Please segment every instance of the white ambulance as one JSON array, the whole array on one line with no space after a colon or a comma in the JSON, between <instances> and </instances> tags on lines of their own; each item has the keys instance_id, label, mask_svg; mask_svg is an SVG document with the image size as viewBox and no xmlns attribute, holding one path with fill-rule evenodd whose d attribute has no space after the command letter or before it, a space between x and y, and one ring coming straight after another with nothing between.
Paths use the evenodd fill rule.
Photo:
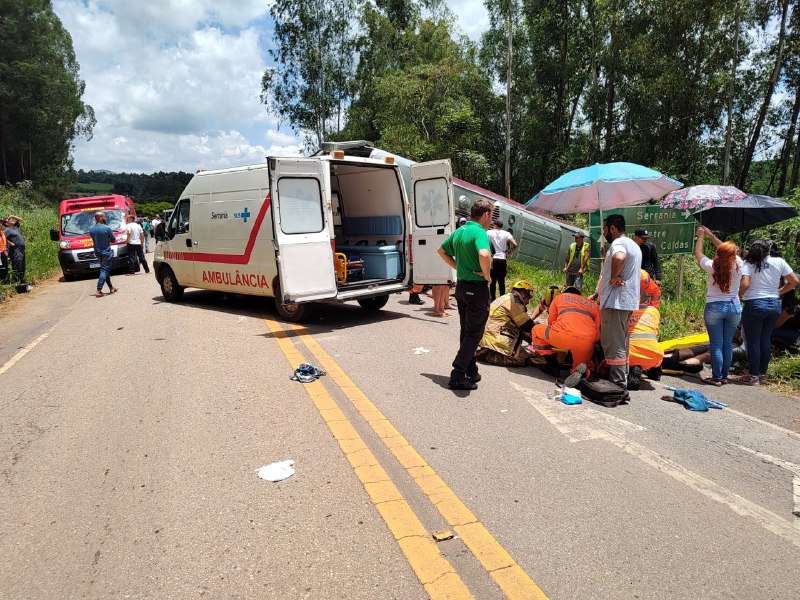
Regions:
<instances>
[{"instance_id":1,"label":"white ambulance","mask_svg":"<svg viewBox=\"0 0 800 600\"><path fill-rule=\"evenodd\" d=\"M268 158L266 164L197 173L180 196L166 228L167 240L157 244L153 270L167 301L179 302L186 287L274 297L279 316L288 321L301 321L309 316L310 303L356 300L365 309L378 310L386 304L389 294L409 289L412 283L451 283L456 276L437 254L438 247L453 228L453 190L449 159L411 165L408 192L395 157L379 151L372 157L351 157L338 148L326 154L307 158Z\"/></svg>"}]
</instances>

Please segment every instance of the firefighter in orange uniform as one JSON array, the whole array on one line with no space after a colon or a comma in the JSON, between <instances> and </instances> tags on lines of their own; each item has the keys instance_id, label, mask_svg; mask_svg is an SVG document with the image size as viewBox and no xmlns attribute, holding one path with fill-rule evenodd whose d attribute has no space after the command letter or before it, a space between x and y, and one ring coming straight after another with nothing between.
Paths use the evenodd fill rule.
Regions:
<instances>
[{"instance_id":1,"label":"firefighter in orange uniform","mask_svg":"<svg viewBox=\"0 0 800 600\"><path fill-rule=\"evenodd\" d=\"M532 331L532 348L537 354L545 356L548 362L544 372L557 377L560 373L554 349L570 350L572 357L572 367L569 373L584 373L590 365L595 343L600 339L600 307L588 298L583 297L577 288L571 286L564 289L563 293L553 293L553 298L548 302L547 295L531 317L535 318L548 308L548 324L535 324Z\"/></svg>"},{"instance_id":2,"label":"firefighter in orange uniform","mask_svg":"<svg viewBox=\"0 0 800 600\"><path fill-rule=\"evenodd\" d=\"M661 289L654 279L650 276L648 272L643 269L641 270L640 285L640 309L642 305L649 305L657 308L660 306L661 298Z\"/></svg>"}]
</instances>

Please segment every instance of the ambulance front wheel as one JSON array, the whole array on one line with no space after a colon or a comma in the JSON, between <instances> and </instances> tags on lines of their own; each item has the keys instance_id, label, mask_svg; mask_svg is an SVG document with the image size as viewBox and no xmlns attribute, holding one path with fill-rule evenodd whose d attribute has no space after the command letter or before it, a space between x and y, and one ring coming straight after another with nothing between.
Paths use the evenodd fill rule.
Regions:
<instances>
[{"instance_id":1,"label":"ambulance front wheel","mask_svg":"<svg viewBox=\"0 0 800 600\"><path fill-rule=\"evenodd\" d=\"M357 300L361 307L369 311L375 311L379 310L384 307L387 303L389 299L389 295L383 295L375 297L360 299Z\"/></svg>"},{"instance_id":2,"label":"ambulance front wheel","mask_svg":"<svg viewBox=\"0 0 800 600\"><path fill-rule=\"evenodd\" d=\"M160 283L163 296L168 302L178 302L183 298L184 288L180 286L171 268L165 267Z\"/></svg>"}]
</instances>

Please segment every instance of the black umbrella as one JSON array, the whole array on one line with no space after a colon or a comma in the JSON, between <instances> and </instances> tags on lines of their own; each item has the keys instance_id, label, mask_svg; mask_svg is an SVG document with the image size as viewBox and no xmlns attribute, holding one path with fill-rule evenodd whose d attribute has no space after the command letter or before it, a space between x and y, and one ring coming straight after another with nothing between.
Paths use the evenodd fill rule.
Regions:
<instances>
[{"instance_id":1,"label":"black umbrella","mask_svg":"<svg viewBox=\"0 0 800 600\"><path fill-rule=\"evenodd\" d=\"M767 196L751 194L743 199L732 203L716 205L696 212L691 215L702 224L712 230L730 233L740 233L786 220L797 216L798 212L796 208L786 202Z\"/></svg>"}]
</instances>

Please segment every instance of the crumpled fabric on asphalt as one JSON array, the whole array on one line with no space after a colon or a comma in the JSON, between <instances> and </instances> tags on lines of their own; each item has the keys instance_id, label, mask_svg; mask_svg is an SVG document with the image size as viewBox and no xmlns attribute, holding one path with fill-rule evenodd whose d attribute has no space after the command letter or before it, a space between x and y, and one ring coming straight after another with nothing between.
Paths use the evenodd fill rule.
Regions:
<instances>
[{"instance_id":1,"label":"crumpled fabric on asphalt","mask_svg":"<svg viewBox=\"0 0 800 600\"><path fill-rule=\"evenodd\" d=\"M718 401L708 398L700 390L690 390L675 388L666 388L673 391L673 399L678 403L683 405L687 410L696 411L708 411L710 408L721 409L729 406L723 402Z\"/></svg>"},{"instance_id":2,"label":"crumpled fabric on asphalt","mask_svg":"<svg viewBox=\"0 0 800 600\"><path fill-rule=\"evenodd\" d=\"M310 364L304 363L297 367L289 379L306 383L313 382L321 376L326 374L325 372Z\"/></svg>"}]
</instances>

